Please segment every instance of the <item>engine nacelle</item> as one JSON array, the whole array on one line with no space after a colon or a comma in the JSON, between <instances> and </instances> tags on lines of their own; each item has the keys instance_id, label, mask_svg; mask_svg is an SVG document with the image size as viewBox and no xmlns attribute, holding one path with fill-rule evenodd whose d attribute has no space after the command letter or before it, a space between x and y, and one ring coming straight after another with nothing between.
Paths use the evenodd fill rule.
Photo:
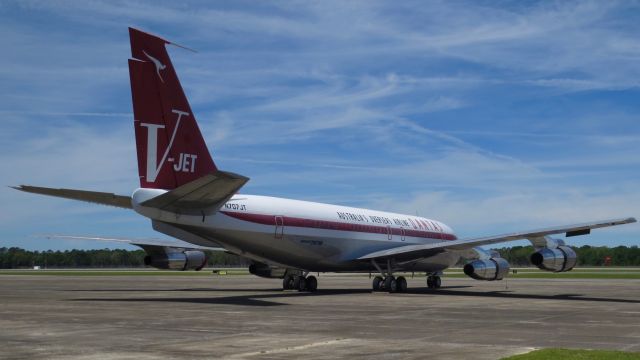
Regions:
<instances>
[{"instance_id":1,"label":"engine nacelle","mask_svg":"<svg viewBox=\"0 0 640 360\"><path fill-rule=\"evenodd\" d=\"M530 260L532 264L543 270L555 272L563 272L572 270L575 266L577 262L577 255L574 250L567 246L559 246L556 248L548 248L546 247L539 250L531 255Z\"/></svg>"},{"instance_id":2,"label":"engine nacelle","mask_svg":"<svg viewBox=\"0 0 640 360\"><path fill-rule=\"evenodd\" d=\"M511 265L504 259L499 257L493 257L489 259L476 260L465 265L463 270L466 275L474 279L479 280L491 281L496 280L502 280L509 270Z\"/></svg>"},{"instance_id":3,"label":"engine nacelle","mask_svg":"<svg viewBox=\"0 0 640 360\"><path fill-rule=\"evenodd\" d=\"M261 277L268 278L284 278L287 270L286 268L275 268L263 263L253 262L249 267L249 272L254 275Z\"/></svg>"},{"instance_id":4,"label":"engine nacelle","mask_svg":"<svg viewBox=\"0 0 640 360\"><path fill-rule=\"evenodd\" d=\"M196 250L186 250L182 251L178 250L176 251L165 251L164 254L157 254L147 255L144 259L145 265L151 266L159 269L170 270L178 270L182 271L187 270L194 270L199 271L207 264L207 258L204 252Z\"/></svg>"}]
</instances>

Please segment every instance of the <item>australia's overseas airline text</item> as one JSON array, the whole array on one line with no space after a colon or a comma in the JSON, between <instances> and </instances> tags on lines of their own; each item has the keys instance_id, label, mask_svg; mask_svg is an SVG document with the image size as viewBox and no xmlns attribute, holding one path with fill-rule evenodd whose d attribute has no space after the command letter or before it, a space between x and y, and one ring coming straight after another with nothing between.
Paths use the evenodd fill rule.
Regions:
<instances>
[{"instance_id":1,"label":"australia's overseas airline text","mask_svg":"<svg viewBox=\"0 0 640 360\"><path fill-rule=\"evenodd\" d=\"M360 222L381 224L388 225L395 225L410 228L435 231L442 231L442 228L436 222L415 218L414 219L408 218L404 219L398 218L391 218L380 216L358 214L356 213L338 211L337 215L340 220L344 220Z\"/></svg>"}]
</instances>

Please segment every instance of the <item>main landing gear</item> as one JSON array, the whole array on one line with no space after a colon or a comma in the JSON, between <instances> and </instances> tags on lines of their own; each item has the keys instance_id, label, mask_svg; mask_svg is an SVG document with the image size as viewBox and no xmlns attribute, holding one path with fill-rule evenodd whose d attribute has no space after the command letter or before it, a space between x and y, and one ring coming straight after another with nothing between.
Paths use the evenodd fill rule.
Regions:
<instances>
[{"instance_id":1,"label":"main landing gear","mask_svg":"<svg viewBox=\"0 0 640 360\"><path fill-rule=\"evenodd\" d=\"M407 282L404 276L393 277L392 271L391 260L387 258L387 268L384 272L381 267L377 264L375 260L371 259L372 265L378 270L381 275L375 276L372 283L372 288L374 292L381 291L386 291L391 293L400 292L406 292L407 288ZM442 272L427 273L427 286L431 289L436 289L441 287L442 282L440 276Z\"/></svg>"},{"instance_id":2,"label":"main landing gear","mask_svg":"<svg viewBox=\"0 0 640 360\"><path fill-rule=\"evenodd\" d=\"M397 278L391 275L385 277L379 276L374 277L372 285L373 291L387 291L391 293L398 292L405 292L407 289L407 282L405 277L401 276L397 277Z\"/></svg>"},{"instance_id":3,"label":"main landing gear","mask_svg":"<svg viewBox=\"0 0 640 360\"><path fill-rule=\"evenodd\" d=\"M374 266L379 271L381 275L374 277L372 284L373 291L387 291L391 293L400 292L405 292L407 289L407 283L406 278L402 276L394 277L391 270L391 264L389 260L387 262L387 271L385 272L380 268L373 258L371 261Z\"/></svg>"},{"instance_id":4,"label":"main landing gear","mask_svg":"<svg viewBox=\"0 0 640 360\"><path fill-rule=\"evenodd\" d=\"M318 283L316 276L305 276L308 274L306 273L302 275L286 275L283 279L283 290L294 290L312 292L316 292Z\"/></svg>"}]
</instances>

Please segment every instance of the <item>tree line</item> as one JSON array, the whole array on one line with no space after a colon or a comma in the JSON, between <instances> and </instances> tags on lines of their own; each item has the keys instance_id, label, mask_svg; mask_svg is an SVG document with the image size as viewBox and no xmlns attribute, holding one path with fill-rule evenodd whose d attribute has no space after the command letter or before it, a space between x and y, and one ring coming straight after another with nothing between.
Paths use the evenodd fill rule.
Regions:
<instances>
[{"instance_id":1,"label":"tree line","mask_svg":"<svg viewBox=\"0 0 640 360\"><path fill-rule=\"evenodd\" d=\"M603 266L607 265L614 266L640 266L640 248L637 246L598 247L586 245L579 247L572 247L575 251L578 257L577 266ZM534 251L533 246L513 246L515 247L495 249L513 266L531 266L529 258ZM610 258L609 262L605 264L607 258Z\"/></svg>"},{"instance_id":2,"label":"tree line","mask_svg":"<svg viewBox=\"0 0 640 360\"><path fill-rule=\"evenodd\" d=\"M144 258L147 254L142 250L105 249L97 250L89 250L43 251L32 251L14 247L1 247L0 252L0 269L32 268L34 265L43 268L131 268L144 267ZM207 252L208 267L248 267L251 261L225 252Z\"/></svg>"},{"instance_id":3,"label":"tree line","mask_svg":"<svg viewBox=\"0 0 640 360\"><path fill-rule=\"evenodd\" d=\"M38 266L45 268L111 268L116 267L129 268L144 267L145 252L141 250L103 249L99 250L31 251L15 247L1 247L0 252L0 268L4 269L27 268ZM574 249L578 255L578 266L604 266L607 258L611 258L607 265L616 266L640 266L640 250L637 246L599 247L585 245ZM513 246L515 247L495 249L513 266L530 266L529 258L534 251L533 246ZM247 259L224 252L207 252L209 267L247 267L251 262Z\"/></svg>"}]
</instances>

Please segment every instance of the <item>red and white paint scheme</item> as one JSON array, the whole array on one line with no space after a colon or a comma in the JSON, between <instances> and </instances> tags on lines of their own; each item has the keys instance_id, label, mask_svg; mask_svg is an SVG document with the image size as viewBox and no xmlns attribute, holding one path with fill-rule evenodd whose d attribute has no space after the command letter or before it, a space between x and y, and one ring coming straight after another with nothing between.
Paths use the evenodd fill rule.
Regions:
<instances>
[{"instance_id":1,"label":"red and white paint scheme","mask_svg":"<svg viewBox=\"0 0 640 360\"><path fill-rule=\"evenodd\" d=\"M436 220L416 216L264 196L237 194L249 178L218 169L211 157L166 49L171 42L130 27L131 57L129 64L140 187L129 196L69 189L56 189L23 185L15 188L23 191L115 206L130 209L152 220L153 228L177 240L139 240L69 236L65 237L127 242L142 247L147 253L146 263L154 267L177 270L200 269L206 264L205 250L227 251L253 260L250 271L258 276L282 278L284 290L313 291L317 290L317 279L309 272L373 272L381 274L375 277L372 286L375 291L405 292L407 285L405 277L393 275L398 272L418 271L427 273L427 286L435 289L441 286L440 276L443 270L455 264L462 257L469 260L464 269L466 274L477 280L501 280L507 273L510 265L495 253L483 250L477 246L521 239L529 239L536 249L530 260L541 269L557 272L572 270L576 263L576 253L561 240L551 238L552 234L587 235L592 229L635 222L634 218L615 219L469 239L458 239L450 227Z\"/></svg>"}]
</instances>

